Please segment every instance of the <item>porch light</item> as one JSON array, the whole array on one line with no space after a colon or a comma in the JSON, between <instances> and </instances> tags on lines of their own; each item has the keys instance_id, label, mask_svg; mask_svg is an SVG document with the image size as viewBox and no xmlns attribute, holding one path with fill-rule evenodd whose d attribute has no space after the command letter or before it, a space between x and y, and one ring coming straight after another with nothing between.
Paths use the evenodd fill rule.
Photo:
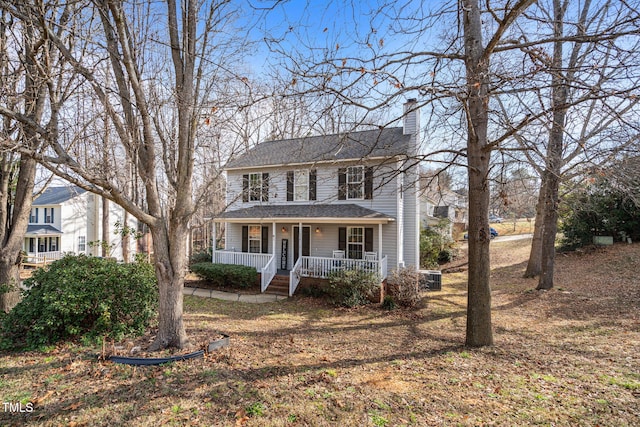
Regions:
<instances>
[{"instance_id":1,"label":"porch light","mask_svg":"<svg viewBox=\"0 0 640 427\"><path fill-rule=\"evenodd\" d=\"M315 231L316 233L320 233L320 231L321 231L319 227L316 227Z\"/></svg>"},{"instance_id":2,"label":"porch light","mask_svg":"<svg viewBox=\"0 0 640 427\"><path fill-rule=\"evenodd\" d=\"M286 233L287 232L287 228L283 226L281 229L282 234L283 233Z\"/></svg>"}]
</instances>

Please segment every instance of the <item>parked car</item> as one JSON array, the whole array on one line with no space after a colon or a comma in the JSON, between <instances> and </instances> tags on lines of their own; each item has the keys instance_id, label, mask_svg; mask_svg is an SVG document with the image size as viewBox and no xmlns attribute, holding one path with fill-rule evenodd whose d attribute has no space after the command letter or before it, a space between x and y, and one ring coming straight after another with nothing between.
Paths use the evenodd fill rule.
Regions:
<instances>
[{"instance_id":1,"label":"parked car","mask_svg":"<svg viewBox=\"0 0 640 427\"><path fill-rule=\"evenodd\" d=\"M495 228L491 227L490 228L490 234L492 239L498 236L499 234L497 230ZM463 237L466 241L468 238L468 233L465 233Z\"/></svg>"},{"instance_id":2,"label":"parked car","mask_svg":"<svg viewBox=\"0 0 640 427\"><path fill-rule=\"evenodd\" d=\"M493 214L489 215L489 221L492 223L502 223L504 219L503 218Z\"/></svg>"}]
</instances>

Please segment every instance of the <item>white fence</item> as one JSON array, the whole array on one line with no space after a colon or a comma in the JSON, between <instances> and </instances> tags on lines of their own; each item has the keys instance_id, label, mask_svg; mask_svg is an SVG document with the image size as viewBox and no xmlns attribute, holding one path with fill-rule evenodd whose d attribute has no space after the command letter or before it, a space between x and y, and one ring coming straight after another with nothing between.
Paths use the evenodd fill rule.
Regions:
<instances>
[{"instance_id":1,"label":"white fence","mask_svg":"<svg viewBox=\"0 0 640 427\"><path fill-rule=\"evenodd\" d=\"M30 252L23 258L22 263L26 265L32 265L47 264L59 259L61 259L63 255L61 251L51 251L49 252L44 252L34 253Z\"/></svg>"},{"instance_id":2,"label":"white fence","mask_svg":"<svg viewBox=\"0 0 640 427\"><path fill-rule=\"evenodd\" d=\"M275 260L275 256L272 256L264 268L261 269L261 292L265 292L272 279L275 277L277 270Z\"/></svg>"},{"instance_id":3,"label":"white fence","mask_svg":"<svg viewBox=\"0 0 640 427\"><path fill-rule=\"evenodd\" d=\"M376 260L372 261L356 259L320 257L313 257L301 256L300 275L305 277L328 278L331 273L348 270L358 270L370 273L380 274L381 281L387 277L387 256L383 257L380 261Z\"/></svg>"},{"instance_id":4,"label":"white fence","mask_svg":"<svg viewBox=\"0 0 640 427\"><path fill-rule=\"evenodd\" d=\"M223 251L214 251L212 259L212 263L231 264L253 267L259 272L267 265L272 257L272 254L265 254L241 252Z\"/></svg>"}]
</instances>

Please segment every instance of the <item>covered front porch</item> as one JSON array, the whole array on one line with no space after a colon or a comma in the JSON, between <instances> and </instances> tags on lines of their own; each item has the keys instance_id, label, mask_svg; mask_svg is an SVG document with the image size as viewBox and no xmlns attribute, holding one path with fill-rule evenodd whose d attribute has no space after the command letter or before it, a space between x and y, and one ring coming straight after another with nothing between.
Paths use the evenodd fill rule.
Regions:
<instances>
[{"instance_id":1,"label":"covered front porch","mask_svg":"<svg viewBox=\"0 0 640 427\"><path fill-rule=\"evenodd\" d=\"M61 258L63 254L60 250L60 241L62 232L51 225L38 225L32 224L28 226L24 239L23 250L26 254L22 261L23 265L33 265L35 266L50 263Z\"/></svg>"},{"instance_id":2,"label":"covered front porch","mask_svg":"<svg viewBox=\"0 0 640 427\"><path fill-rule=\"evenodd\" d=\"M255 268L261 275L261 291L265 292L273 282L282 282L284 276L288 279L288 296L294 295L302 277L326 279L336 272L356 269L378 275L381 281L387 278L388 254L395 249L385 242L394 242L395 227L391 225L393 218L371 210L354 205L330 205L327 210L316 207L295 205L291 206L260 206L228 212L213 222L225 223L225 249L213 251L212 262L250 266ZM289 216L275 216L284 208L290 208ZM216 239L214 226L213 238ZM291 213L299 214L292 217Z\"/></svg>"}]
</instances>

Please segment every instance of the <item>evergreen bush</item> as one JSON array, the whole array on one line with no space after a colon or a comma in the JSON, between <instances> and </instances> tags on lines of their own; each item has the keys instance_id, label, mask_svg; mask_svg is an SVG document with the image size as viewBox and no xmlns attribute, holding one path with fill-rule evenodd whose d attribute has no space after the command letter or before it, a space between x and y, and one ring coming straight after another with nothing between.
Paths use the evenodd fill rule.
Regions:
<instances>
[{"instance_id":1,"label":"evergreen bush","mask_svg":"<svg viewBox=\"0 0 640 427\"><path fill-rule=\"evenodd\" d=\"M420 236L420 267L424 269L437 269L440 264L452 261L458 255L454 240L451 237L448 232L449 224L448 220L442 220L439 224L430 227L422 228Z\"/></svg>"},{"instance_id":2,"label":"evergreen bush","mask_svg":"<svg viewBox=\"0 0 640 427\"><path fill-rule=\"evenodd\" d=\"M561 211L561 224L560 229L563 234L561 245L563 250L571 250L591 244L594 236L613 236L615 241L623 241L629 238L635 241L640 239L640 209L629 196L626 192L618 190L603 180L602 182L589 186L567 198Z\"/></svg>"},{"instance_id":3,"label":"evergreen bush","mask_svg":"<svg viewBox=\"0 0 640 427\"><path fill-rule=\"evenodd\" d=\"M36 348L63 340L84 336L91 338L108 337L119 339L128 335L139 335L144 333L150 322L157 315L157 283L153 267L147 263L120 264L113 260L81 255L68 255L45 268L37 269L32 276L24 282L26 289L23 293L23 298L2 321L2 348Z\"/></svg>"},{"instance_id":4,"label":"evergreen bush","mask_svg":"<svg viewBox=\"0 0 640 427\"><path fill-rule=\"evenodd\" d=\"M360 270L354 269L352 270L337 271L330 274L329 279L329 283L326 289L326 293L331 301L336 305L348 307L353 307L367 304L374 300L380 291L380 281L377 274Z\"/></svg>"},{"instance_id":5,"label":"evergreen bush","mask_svg":"<svg viewBox=\"0 0 640 427\"><path fill-rule=\"evenodd\" d=\"M207 281L217 287L248 288L256 285L258 274L255 268L240 265L224 264L214 264L210 262L202 262L191 265L190 270L202 279Z\"/></svg>"}]
</instances>

